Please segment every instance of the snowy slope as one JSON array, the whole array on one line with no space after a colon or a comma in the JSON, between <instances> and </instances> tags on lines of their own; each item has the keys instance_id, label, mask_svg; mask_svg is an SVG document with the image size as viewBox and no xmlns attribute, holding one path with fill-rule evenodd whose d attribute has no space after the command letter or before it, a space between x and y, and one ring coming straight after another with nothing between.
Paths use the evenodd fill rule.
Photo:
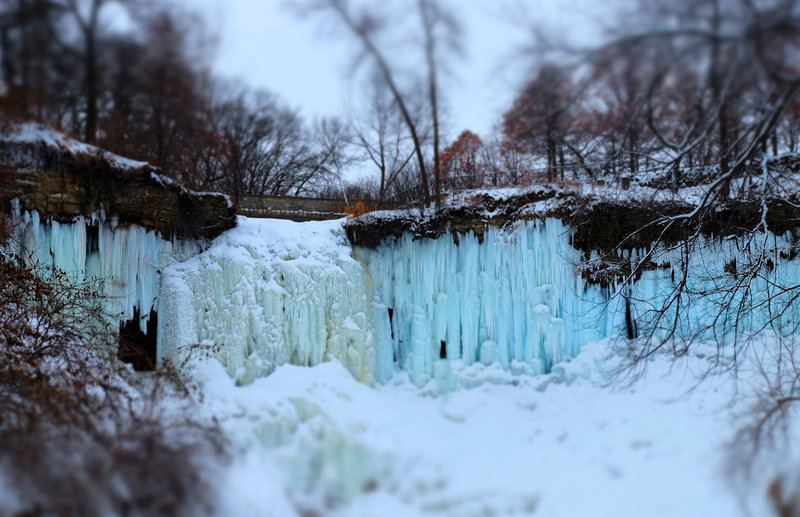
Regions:
<instances>
[{"instance_id":1,"label":"snowy slope","mask_svg":"<svg viewBox=\"0 0 800 517\"><path fill-rule=\"evenodd\" d=\"M660 357L651 363L645 378L630 385L607 383L616 360L606 361L611 342L603 341L586 346L574 361L557 365L552 374L541 376L512 375L496 366L474 365L461 374L476 379L475 386L432 397L428 388L418 388L404 375L375 388L356 382L336 360L309 369L287 365L245 387L236 387L217 362L198 364L194 373L205 396L204 412L216 416L238 451L220 486L220 515L450 516L517 515L558 516L712 516L769 515L764 493L775 470L761 470L745 490L735 491L725 469L731 451L726 448L743 405L732 404L735 387L730 377L715 377L697 386L695 374L707 368L709 360L694 356L677 366ZM737 399L747 398L741 383Z\"/></svg>"}]
</instances>

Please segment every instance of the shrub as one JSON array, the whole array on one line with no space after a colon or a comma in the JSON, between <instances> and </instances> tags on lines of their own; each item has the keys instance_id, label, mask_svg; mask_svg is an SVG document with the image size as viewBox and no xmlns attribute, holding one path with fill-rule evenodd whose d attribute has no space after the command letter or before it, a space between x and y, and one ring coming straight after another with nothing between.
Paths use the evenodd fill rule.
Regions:
<instances>
[{"instance_id":1,"label":"shrub","mask_svg":"<svg viewBox=\"0 0 800 517\"><path fill-rule=\"evenodd\" d=\"M102 313L102 301L91 283L76 283L56 268L30 267L15 258L0 254L0 480L15 497L0 499L0 514L37 515L200 515L211 512L207 482L209 459L222 459L221 448L216 427L192 421L179 408L166 411L160 402L166 393L190 404L191 392L168 369L153 375L145 384L148 389L134 389L126 376L103 350L110 349L116 336L109 319Z\"/></svg>"}]
</instances>

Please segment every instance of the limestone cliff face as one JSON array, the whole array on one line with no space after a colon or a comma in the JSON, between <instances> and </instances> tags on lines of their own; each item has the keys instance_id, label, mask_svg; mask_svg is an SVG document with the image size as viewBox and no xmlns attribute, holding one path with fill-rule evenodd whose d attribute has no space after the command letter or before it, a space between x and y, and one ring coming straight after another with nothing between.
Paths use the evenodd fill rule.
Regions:
<instances>
[{"instance_id":1,"label":"limestone cliff face","mask_svg":"<svg viewBox=\"0 0 800 517\"><path fill-rule=\"evenodd\" d=\"M0 212L10 211L12 199L18 199L21 210L37 210L42 217L63 221L71 220L78 216L88 216L102 208L107 219L116 218L119 224L137 224L149 230L159 231L166 238L173 236L184 238L211 238L236 224L234 206L225 195L189 191L160 175L158 169L148 164L124 159L90 146L74 142L47 129L38 133L30 131L23 134L0 134Z\"/></svg>"}]
</instances>

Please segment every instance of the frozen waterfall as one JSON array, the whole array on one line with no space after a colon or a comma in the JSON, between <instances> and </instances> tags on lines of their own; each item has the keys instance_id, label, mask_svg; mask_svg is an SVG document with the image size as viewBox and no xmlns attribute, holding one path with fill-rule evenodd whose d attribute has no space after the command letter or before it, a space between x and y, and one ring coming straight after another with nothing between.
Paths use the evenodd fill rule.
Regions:
<instances>
[{"instance_id":1,"label":"frozen waterfall","mask_svg":"<svg viewBox=\"0 0 800 517\"><path fill-rule=\"evenodd\" d=\"M385 312L376 310L373 298L367 291L367 278L363 265L353 258L340 221L309 223L239 217L238 226L218 237L209 250L183 263L172 266L165 271L159 310L158 357L180 353L182 346L207 345L238 383L248 383L271 372L284 363L312 366L331 358L339 359L357 379L367 383L385 381L393 372L388 319Z\"/></svg>"},{"instance_id":2,"label":"frozen waterfall","mask_svg":"<svg viewBox=\"0 0 800 517\"><path fill-rule=\"evenodd\" d=\"M165 240L157 233L136 225L117 225L115 220L107 220L101 209L91 218L78 217L74 222L42 221L37 211L21 212L15 207L12 213L15 235L11 250L33 265L56 266L77 281L97 279L109 313L122 321L130 321L136 313L140 315L139 328L145 334L151 310L158 311L162 270L174 261L199 252L201 247L194 241Z\"/></svg>"},{"instance_id":3,"label":"frozen waterfall","mask_svg":"<svg viewBox=\"0 0 800 517\"><path fill-rule=\"evenodd\" d=\"M111 312L125 322L140 314L139 327L145 333L151 309L158 314L157 357L171 357L192 346L209 350L241 385L267 375L282 364L311 365L337 358L356 379L369 384L388 381L399 368L418 384L450 378L452 364L496 363L513 373L548 373L554 364L575 356L584 344L610 336L631 334L631 325L651 326L659 309L672 295L686 261L683 246L662 252L631 288L623 293L588 283L576 270L582 254L570 245L571 230L558 219L521 221L507 228L488 227L480 239L472 233L415 240L410 233L388 238L374 250L349 245L340 221L297 223L279 220L239 218L239 226L218 236L204 253L197 242L169 241L137 225L119 226L102 215L67 223L41 221L37 212L16 213L16 252L25 254L31 262L56 265L79 280L99 278ZM676 327L678 337L729 340L743 333L764 329L784 333L794 333L800 317L791 292L782 293L777 287L800 277L793 236L754 235L747 237L704 240L691 255L685 292L680 296L681 316L676 323L669 314L658 323L664 328ZM759 260L767 264L744 290L734 291L745 265ZM646 251L620 251L619 260L636 262ZM723 303L737 309L719 312Z\"/></svg>"},{"instance_id":4,"label":"frozen waterfall","mask_svg":"<svg viewBox=\"0 0 800 517\"><path fill-rule=\"evenodd\" d=\"M588 285L573 271L580 255L569 244L570 231L557 218L544 221L519 222L513 229L488 228L481 243L473 233L459 235L458 245L449 236L414 241L408 233L373 250L363 250L364 259L372 276L377 299L392 310L392 345L399 365L417 379L432 375L435 363L441 359L462 360L468 364L478 361L488 364L496 362L515 371L537 374L547 372L554 363L575 355L583 344L613 333L614 321L604 303L606 298L600 289Z\"/></svg>"},{"instance_id":5,"label":"frozen waterfall","mask_svg":"<svg viewBox=\"0 0 800 517\"><path fill-rule=\"evenodd\" d=\"M583 343L612 334L621 312L607 310L603 290L586 284L573 270L577 252L569 246L569 230L558 220L521 223L511 230L487 229L483 244L472 234L461 235L458 245L449 237L414 241L408 234L372 250L349 246L339 221L301 223L240 218L238 227L221 235L207 252L165 270L159 313L159 358L173 354L186 345L207 345L239 383L248 383L285 363L313 365L333 357L341 361L356 378L368 383L388 381L397 368L406 370L415 381L422 384L448 361L499 363L514 372L543 373L557 362L575 355Z\"/></svg>"}]
</instances>

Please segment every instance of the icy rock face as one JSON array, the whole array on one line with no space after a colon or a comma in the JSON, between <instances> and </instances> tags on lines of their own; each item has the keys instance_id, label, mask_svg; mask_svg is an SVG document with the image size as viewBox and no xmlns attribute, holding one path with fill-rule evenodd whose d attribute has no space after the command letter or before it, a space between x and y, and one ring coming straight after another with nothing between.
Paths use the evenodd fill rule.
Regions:
<instances>
[{"instance_id":1,"label":"icy rock face","mask_svg":"<svg viewBox=\"0 0 800 517\"><path fill-rule=\"evenodd\" d=\"M137 225L117 226L114 221L106 221L102 212L89 219L79 216L72 222L43 221L36 210L31 212L15 210L13 214L16 238L12 240L12 250L33 265L54 265L78 281L97 279L103 281L98 284L107 305L107 310L121 321L132 320L135 311L142 316L138 325L145 334L151 310L158 311L161 271L177 257L181 258L199 251L197 243L189 241L166 241L157 233Z\"/></svg>"},{"instance_id":2,"label":"icy rock face","mask_svg":"<svg viewBox=\"0 0 800 517\"><path fill-rule=\"evenodd\" d=\"M461 234L457 245L449 236L414 241L409 233L387 241L374 250L360 249L371 275L377 300L392 311L392 347L398 363L419 384L440 376L441 359L461 360L468 364L480 361L487 365L495 362L515 372L538 374L548 372L553 364L576 355L583 344L610 335L618 323L618 311L606 309L606 297L599 288L587 285L573 270L579 253L569 245L570 230L555 218L542 221L519 222L510 230L488 228L481 244L472 233Z\"/></svg>"},{"instance_id":3,"label":"icy rock face","mask_svg":"<svg viewBox=\"0 0 800 517\"><path fill-rule=\"evenodd\" d=\"M800 305L795 298L797 294L797 280L800 276L800 262L795 258L797 243L791 232L781 235L757 233L734 237L702 239L693 245L687 261L685 245L657 252L655 256L658 263L666 266L643 273L626 295L631 303L631 317L636 326L661 338L669 336L674 331L674 337L687 340L708 340L724 345L738 346L742 338L762 331L773 332L784 335L797 334L800 317ZM633 251L633 262L646 254L646 250ZM677 294L676 289L681 282L686 282L682 293ZM623 306L617 311L625 312Z\"/></svg>"},{"instance_id":4,"label":"icy rock face","mask_svg":"<svg viewBox=\"0 0 800 517\"><path fill-rule=\"evenodd\" d=\"M239 218L238 227L218 237L207 252L165 270L159 309L158 358L168 357L191 345L212 345L215 356L238 383L247 384L270 373L280 364L313 365L334 357L341 361L354 377L366 383L386 380L393 373L391 347L383 341L391 334L385 310L375 310L363 265L353 258L340 221L297 223L287 221Z\"/></svg>"},{"instance_id":5,"label":"icy rock face","mask_svg":"<svg viewBox=\"0 0 800 517\"><path fill-rule=\"evenodd\" d=\"M756 234L737 237L701 239L690 252L684 292L676 297L675 289L682 281L686 252L684 246L658 250L650 257L657 268L644 271L631 287L589 285L576 271L581 253L570 245L571 229L553 217L542 221L519 221L510 229L487 228L482 243L471 233L460 234L457 245L450 237L414 240L410 232L387 240L377 248L359 250L371 274L377 301L391 310L393 353L402 369L420 386L432 379L441 385L453 384L450 361L490 364L496 362L513 373L547 374L555 364L575 356L584 344L608 337L653 334L664 338L673 331L678 339L700 339L732 344L746 334L766 329L786 334L797 332L800 307L793 299L795 291L782 292L778 286L792 286L800 276L800 261L792 259L796 245L791 235ZM646 249L621 251L621 260L635 264L648 254ZM753 278L742 278L748 264L765 264ZM588 261L599 258L594 251ZM676 306L680 316L675 320Z\"/></svg>"}]
</instances>

